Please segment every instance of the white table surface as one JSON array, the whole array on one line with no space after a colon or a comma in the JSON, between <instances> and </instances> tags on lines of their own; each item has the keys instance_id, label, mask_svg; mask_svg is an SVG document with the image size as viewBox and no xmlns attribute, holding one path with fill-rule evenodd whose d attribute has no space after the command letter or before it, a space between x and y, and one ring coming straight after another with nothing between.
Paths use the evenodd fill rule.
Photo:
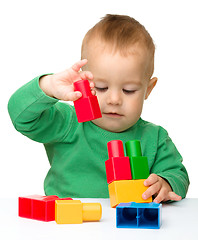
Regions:
<instances>
[{"instance_id":1,"label":"white table surface","mask_svg":"<svg viewBox=\"0 0 198 240\"><path fill-rule=\"evenodd\" d=\"M24 240L45 240L43 239L52 240L69 240L78 239L95 240L99 239L118 240L130 239L135 240L147 240L152 239L167 240L198 240L198 199L194 198L189 199L185 199L179 202L175 202L170 204L163 204L162 209L162 225L160 229L124 229L116 228L116 211L110 207L110 203L109 199L78 199L84 202L100 202L102 205L102 219L98 222L85 222L82 224L70 224L58 225L55 221L49 222L45 222L22 218L18 217L18 201L17 197L12 199L0 199L0 239L3 240L9 239L16 240L14 239Z\"/></svg>"}]
</instances>

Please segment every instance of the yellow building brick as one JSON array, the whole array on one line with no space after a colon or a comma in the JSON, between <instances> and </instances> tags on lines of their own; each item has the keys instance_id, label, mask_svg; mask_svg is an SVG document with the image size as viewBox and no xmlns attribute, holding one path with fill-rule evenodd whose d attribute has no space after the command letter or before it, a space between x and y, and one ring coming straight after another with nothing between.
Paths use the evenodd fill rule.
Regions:
<instances>
[{"instance_id":1,"label":"yellow building brick","mask_svg":"<svg viewBox=\"0 0 198 240\"><path fill-rule=\"evenodd\" d=\"M55 219L56 223L61 224L73 223L74 224L79 223L79 224L83 222L82 211L82 204L80 200L56 200L55 203Z\"/></svg>"},{"instance_id":2,"label":"yellow building brick","mask_svg":"<svg viewBox=\"0 0 198 240\"><path fill-rule=\"evenodd\" d=\"M101 219L102 213L102 207L100 203L83 203L79 200L56 200L55 203L55 219L56 223L61 224L79 224L83 222L84 221L98 221Z\"/></svg>"},{"instance_id":3,"label":"yellow building brick","mask_svg":"<svg viewBox=\"0 0 198 240\"><path fill-rule=\"evenodd\" d=\"M109 189L109 192L111 207L115 207L120 203L134 202L139 203L145 203L152 202L152 197L149 198L145 200L142 198L142 194L146 191L148 187L145 187L144 184L145 179L141 179L137 180L127 180L115 181L111 183L108 185Z\"/></svg>"}]
</instances>

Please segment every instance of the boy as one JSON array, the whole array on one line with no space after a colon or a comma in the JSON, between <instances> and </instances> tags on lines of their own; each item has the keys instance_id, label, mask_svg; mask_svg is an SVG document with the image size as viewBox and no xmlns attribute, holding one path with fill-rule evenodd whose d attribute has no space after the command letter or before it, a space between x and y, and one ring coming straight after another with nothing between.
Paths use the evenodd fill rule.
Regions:
<instances>
[{"instance_id":1,"label":"boy","mask_svg":"<svg viewBox=\"0 0 198 240\"><path fill-rule=\"evenodd\" d=\"M60 73L36 77L13 94L9 102L8 107L11 118L16 129L28 137L44 144L51 167L45 179L44 188L46 195L57 195L61 197L88 198L92 197L103 198L108 198L108 189L106 180L105 163L108 157L107 152L107 142L118 139L122 140L124 143L129 140L137 139L141 141L143 155L148 157L150 171L151 175L145 180L144 184L149 187L142 196L144 200L153 195L155 203L169 200L178 201L186 196L189 183L188 175L182 163L182 158L165 130L161 127L145 121L140 118L144 101L150 94L157 82L157 78L152 76L154 68L154 56L155 48L152 38L143 26L134 19L127 16L115 15L107 15L89 31L84 38L82 45L81 60L68 69ZM58 100L75 101L81 97L81 92L74 92L73 82L81 79L89 79L92 93L97 95L102 114L102 118L83 123L78 123L73 106L58 101Z\"/></svg>"}]
</instances>

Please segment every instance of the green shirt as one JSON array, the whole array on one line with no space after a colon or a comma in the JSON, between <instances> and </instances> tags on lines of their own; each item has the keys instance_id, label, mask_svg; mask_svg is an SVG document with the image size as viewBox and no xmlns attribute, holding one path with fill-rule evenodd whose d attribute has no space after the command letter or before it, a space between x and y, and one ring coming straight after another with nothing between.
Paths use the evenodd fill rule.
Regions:
<instances>
[{"instance_id":1,"label":"green shirt","mask_svg":"<svg viewBox=\"0 0 198 240\"><path fill-rule=\"evenodd\" d=\"M14 93L11 97L8 104L8 108L11 119L15 128L20 132L31 139L38 142L43 143L51 166L44 182L44 188L46 195L56 195L60 197L87 198L109 198L108 187L106 179L105 162L108 158L107 143L112 140L122 140L124 144L127 141L136 139L141 141L143 155L148 158L150 173L154 173L166 179L171 186L174 192L184 198L186 195L189 184L188 174L182 162L182 158L165 129L143 120L140 118L136 124L125 131L120 133L115 133L102 129L91 122L78 123L76 116L74 107L68 104L59 101L46 95L39 87L39 76L23 86Z\"/></svg>"}]
</instances>

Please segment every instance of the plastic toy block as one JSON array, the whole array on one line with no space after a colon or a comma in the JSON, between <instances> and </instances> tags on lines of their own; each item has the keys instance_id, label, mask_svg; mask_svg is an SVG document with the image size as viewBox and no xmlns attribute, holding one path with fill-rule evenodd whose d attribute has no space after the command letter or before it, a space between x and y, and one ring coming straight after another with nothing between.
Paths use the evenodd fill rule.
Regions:
<instances>
[{"instance_id":1,"label":"plastic toy block","mask_svg":"<svg viewBox=\"0 0 198 240\"><path fill-rule=\"evenodd\" d=\"M96 96L92 95L89 84L89 81L87 80L80 80L73 83L75 92L76 91L80 91L82 93L82 97L74 102L74 106L75 108L78 121L79 122L84 122L96 119L102 117L98 101Z\"/></svg>"},{"instance_id":2,"label":"plastic toy block","mask_svg":"<svg viewBox=\"0 0 198 240\"><path fill-rule=\"evenodd\" d=\"M20 217L28 218L42 221L46 221L46 222L55 220L55 200L60 199L58 196L48 196L34 195L30 195L32 196L23 197L19 197L18 201L19 205L19 213L18 213ZM63 199L67 200L72 200L72 198L63 198Z\"/></svg>"},{"instance_id":3,"label":"plastic toy block","mask_svg":"<svg viewBox=\"0 0 198 240\"><path fill-rule=\"evenodd\" d=\"M139 180L127 180L115 181L109 184L108 186L109 190L109 194L111 207L116 207L118 204L123 203L134 202L141 203L145 203L152 202L152 197L149 198L145 200L142 198L142 194L149 188L144 186L144 180L146 179L141 179Z\"/></svg>"},{"instance_id":4,"label":"plastic toy block","mask_svg":"<svg viewBox=\"0 0 198 240\"><path fill-rule=\"evenodd\" d=\"M109 158L109 159L105 161L106 173L107 178L107 182L108 184L116 180L132 180L131 171L129 158L124 156L124 151L123 144L121 140L114 140L107 143Z\"/></svg>"},{"instance_id":5,"label":"plastic toy block","mask_svg":"<svg viewBox=\"0 0 198 240\"><path fill-rule=\"evenodd\" d=\"M32 218L32 200L35 199L40 199L44 196L36 195L30 195L32 196L23 197L19 197L18 200L18 215L21 217L28 218Z\"/></svg>"},{"instance_id":6,"label":"plastic toy block","mask_svg":"<svg viewBox=\"0 0 198 240\"><path fill-rule=\"evenodd\" d=\"M132 175L133 179L144 179L148 178L149 174L149 169L147 157L143 157L142 154L141 148L140 141L136 140L132 140L134 141L130 141L126 142L125 147L126 145L126 152L128 157L129 157L131 168Z\"/></svg>"},{"instance_id":7,"label":"plastic toy block","mask_svg":"<svg viewBox=\"0 0 198 240\"><path fill-rule=\"evenodd\" d=\"M120 203L116 208L116 227L119 228L134 228L155 229L159 229L161 225L161 213L162 205L157 203L151 202L153 203L137 203L133 202L131 203Z\"/></svg>"},{"instance_id":8,"label":"plastic toy block","mask_svg":"<svg viewBox=\"0 0 198 240\"><path fill-rule=\"evenodd\" d=\"M55 203L55 219L56 223L61 224L79 224L83 222L84 221L98 221L101 219L102 211L102 207L100 203L83 203L79 200L68 201L60 200L56 200Z\"/></svg>"}]
</instances>

